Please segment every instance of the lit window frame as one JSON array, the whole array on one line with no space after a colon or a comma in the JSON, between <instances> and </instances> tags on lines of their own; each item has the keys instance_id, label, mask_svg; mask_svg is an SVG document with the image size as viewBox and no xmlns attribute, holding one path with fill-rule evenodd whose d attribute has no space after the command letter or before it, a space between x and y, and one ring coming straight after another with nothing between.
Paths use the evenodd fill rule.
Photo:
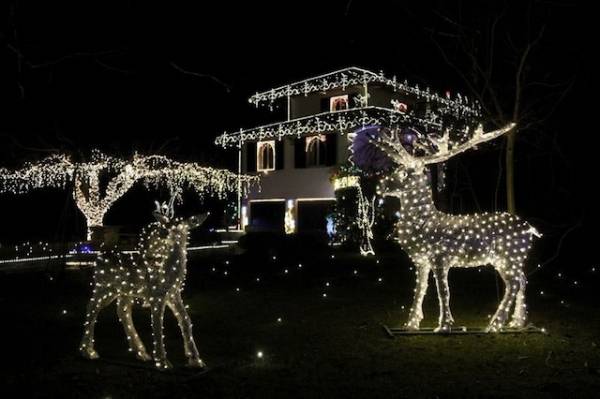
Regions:
<instances>
[{"instance_id":1,"label":"lit window frame","mask_svg":"<svg viewBox=\"0 0 600 399\"><path fill-rule=\"evenodd\" d=\"M349 97L346 93L345 95L342 95L330 97L329 106L330 112L334 112L338 111L347 110L350 108L349 101ZM342 98L345 102L346 106L344 109L340 110L336 110L334 107L335 103Z\"/></svg>"},{"instance_id":2,"label":"lit window frame","mask_svg":"<svg viewBox=\"0 0 600 399\"><path fill-rule=\"evenodd\" d=\"M256 148L256 162L257 168L256 168L258 172L267 172L275 170L276 160L276 155L275 140L270 140L268 141L258 141ZM270 146L273 155L271 167L267 168L262 167L263 162L262 161L262 152L264 146Z\"/></svg>"},{"instance_id":3,"label":"lit window frame","mask_svg":"<svg viewBox=\"0 0 600 399\"><path fill-rule=\"evenodd\" d=\"M305 139L305 160L306 167L321 167L326 165L327 161L327 142L326 135L322 134L316 134L318 135L308 136ZM310 154L311 146L315 146L314 149L316 152L316 164L312 165L313 164L309 165Z\"/></svg>"}]
</instances>

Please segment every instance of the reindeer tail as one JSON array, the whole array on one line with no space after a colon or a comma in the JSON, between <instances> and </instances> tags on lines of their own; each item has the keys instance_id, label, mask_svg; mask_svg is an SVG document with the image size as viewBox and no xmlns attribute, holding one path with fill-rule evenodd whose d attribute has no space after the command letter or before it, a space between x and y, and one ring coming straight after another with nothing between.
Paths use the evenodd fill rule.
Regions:
<instances>
[{"instance_id":1,"label":"reindeer tail","mask_svg":"<svg viewBox=\"0 0 600 399\"><path fill-rule=\"evenodd\" d=\"M536 228L530 225L530 228L528 230L529 233L534 236L540 238L544 235L543 234L539 232Z\"/></svg>"}]
</instances>

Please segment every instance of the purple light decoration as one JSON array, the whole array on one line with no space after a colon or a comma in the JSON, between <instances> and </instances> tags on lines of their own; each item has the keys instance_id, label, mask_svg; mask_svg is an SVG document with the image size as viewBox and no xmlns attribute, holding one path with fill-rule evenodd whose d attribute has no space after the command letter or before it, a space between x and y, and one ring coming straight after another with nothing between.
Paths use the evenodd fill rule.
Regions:
<instances>
[{"instance_id":1,"label":"purple light decoration","mask_svg":"<svg viewBox=\"0 0 600 399\"><path fill-rule=\"evenodd\" d=\"M367 126L356 131L356 135L353 140L351 146L352 157L351 161L365 173L373 173L393 169L393 163L389 157L372 143L373 140L377 140L380 134L384 128L377 126Z\"/></svg>"},{"instance_id":2,"label":"purple light decoration","mask_svg":"<svg viewBox=\"0 0 600 399\"><path fill-rule=\"evenodd\" d=\"M78 246L77 251L78 253L83 254L88 254L93 253L93 251L92 247L88 244L82 244Z\"/></svg>"},{"instance_id":3,"label":"purple light decoration","mask_svg":"<svg viewBox=\"0 0 600 399\"><path fill-rule=\"evenodd\" d=\"M383 152L376 147L371 141L378 138L381 133L389 129L376 125L370 125L355 131L356 135L351 145L352 156L351 161L365 173L374 173L393 170L395 167L394 162ZM411 153L414 145L422 135L417 131L409 127L401 129L400 139L405 148Z\"/></svg>"},{"instance_id":4,"label":"purple light decoration","mask_svg":"<svg viewBox=\"0 0 600 399\"><path fill-rule=\"evenodd\" d=\"M393 170L395 166L393 161L383 152L374 145L372 141L377 139L381 133L387 130L387 128L374 125L370 125L355 131L356 135L351 145L352 156L351 161L365 173L374 173ZM410 152L413 145L417 139L419 134L411 128L406 128L401 130L400 138L402 142Z\"/></svg>"},{"instance_id":5,"label":"purple light decoration","mask_svg":"<svg viewBox=\"0 0 600 399\"><path fill-rule=\"evenodd\" d=\"M417 139L419 134L417 132L410 128L404 128L406 129L402 129L402 131L400 135L400 139L402 143L411 147L413 146Z\"/></svg>"}]
</instances>

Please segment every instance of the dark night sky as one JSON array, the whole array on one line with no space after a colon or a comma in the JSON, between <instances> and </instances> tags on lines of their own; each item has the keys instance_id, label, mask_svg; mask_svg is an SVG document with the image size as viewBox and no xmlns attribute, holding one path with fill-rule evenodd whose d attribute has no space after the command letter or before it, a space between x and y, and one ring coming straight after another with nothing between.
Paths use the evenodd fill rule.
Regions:
<instances>
[{"instance_id":1,"label":"dark night sky","mask_svg":"<svg viewBox=\"0 0 600 399\"><path fill-rule=\"evenodd\" d=\"M279 2L287 5L222 2L190 2L186 4L113 1L94 2L18 2L13 0L2 6L0 40L0 96L5 100L0 120L0 155L5 166L44 155L35 149L59 148L74 152L95 147L126 154L134 150L163 152L179 158L232 167L233 154L223 152L212 145L213 138L222 131L248 127L280 117L256 110L245 100L253 92L351 65L393 74L439 91L467 91L464 83L444 61L431 39L429 29L447 28L442 16L459 15L466 25L484 26L491 16L506 12L499 29L503 48L507 48L507 33L518 48L529 31L542 24L547 26L542 40L532 55L529 73L537 82L575 82L560 103L533 91L527 100L542 110L557 105L540 130L517 142L517 204L523 217L542 223L554 238L583 214L589 219L593 205L587 195L594 181L587 180L590 137L596 134L587 123L593 104L586 92L596 93L591 63L594 38L585 12L573 2L478 2L434 1L392 6L390 1ZM27 207L27 216L7 214L0 236L9 236L16 223L34 226L38 217L47 220L52 227L30 227L49 239L57 231L55 223L65 223L65 194L45 194L32 195L22 202L12 198L0 198L0 207ZM460 167L470 169L483 208L490 210L496 177L498 147L465 157ZM512 55L499 49L496 54L499 87L509 89L513 83L509 72ZM41 198L61 204L53 217L42 217L34 204ZM181 71L212 75L227 85L190 73ZM584 237L585 227L572 237Z\"/></svg>"}]
</instances>

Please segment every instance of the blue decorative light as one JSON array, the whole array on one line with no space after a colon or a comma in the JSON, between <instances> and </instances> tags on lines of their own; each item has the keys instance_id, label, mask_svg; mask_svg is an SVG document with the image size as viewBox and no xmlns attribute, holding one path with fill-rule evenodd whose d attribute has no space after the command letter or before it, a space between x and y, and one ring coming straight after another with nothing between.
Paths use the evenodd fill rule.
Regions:
<instances>
[{"instance_id":1,"label":"blue decorative light","mask_svg":"<svg viewBox=\"0 0 600 399\"><path fill-rule=\"evenodd\" d=\"M91 245L89 244L79 244L76 248L77 253L84 254L89 254L93 253L93 249Z\"/></svg>"}]
</instances>

